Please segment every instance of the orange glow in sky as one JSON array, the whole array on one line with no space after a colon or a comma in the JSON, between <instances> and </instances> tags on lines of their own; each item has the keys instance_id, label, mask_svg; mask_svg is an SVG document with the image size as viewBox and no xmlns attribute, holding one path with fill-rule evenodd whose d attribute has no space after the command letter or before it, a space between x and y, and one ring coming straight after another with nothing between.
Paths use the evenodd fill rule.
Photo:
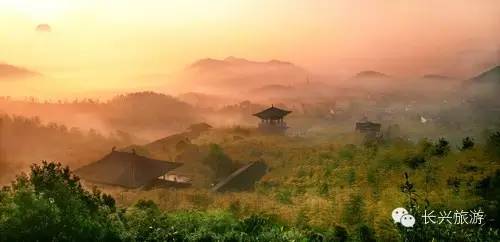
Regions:
<instances>
[{"instance_id":1,"label":"orange glow in sky","mask_svg":"<svg viewBox=\"0 0 500 242\"><path fill-rule=\"evenodd\" d=\"M174 82L168 76L198 59L207 57L216 58L235 56L255 60L279 59L295 63L317 73L345 76L366 69L374 69L398 75L415 75L429 72L452 73L459 75L468 75L475 70L468 69L468 62L498 62L500 35L500 2L496 0L471 1L453 0L422 1L323 0L314 1L304 0L224 0L214 1L174 0L116 1L86 0L0 0L0 61L40 72L44 75L43 85L38 86L39 90L94 90L120 88L148 88L158 83L142 81L144 76L161 75L165 77L157 82ZM35 31L37 24L50 24L52 31L43 33ZM34 86L25 84L26 88Z\"/></svg>"}]
</instances>

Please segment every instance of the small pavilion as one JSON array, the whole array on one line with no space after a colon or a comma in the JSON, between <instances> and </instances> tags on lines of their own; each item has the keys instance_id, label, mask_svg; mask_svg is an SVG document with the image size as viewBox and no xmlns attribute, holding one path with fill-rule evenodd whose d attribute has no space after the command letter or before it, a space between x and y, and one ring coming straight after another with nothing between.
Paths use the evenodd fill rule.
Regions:
<instances>
[{"instance_id":1,"label":"small pavilion","mask_svg":"<svg viewBox=\"0 0 500 242\"><path fill-rule=\"evenodd\" d=\"M259 130L266 132L273 133L283 133L288 127L286 123L283 119L287 115L292 112L290 111L284 110L273 106L253 115L261 119L261 121L258 126Z\"/></svg>"},{"instance_id":2,"label":"small pavilion","mask_svg":"<svg viewBox=\"0 0 500 242\"><path fill-rule=\"evenodd\" d=\"M357 122L355 126L355 130L360 133L366 136L371 138L375 137L379 134L381 129L381 125L380 123L376 123L365 120L359 122Z\"/></svg>"}]
</instances>

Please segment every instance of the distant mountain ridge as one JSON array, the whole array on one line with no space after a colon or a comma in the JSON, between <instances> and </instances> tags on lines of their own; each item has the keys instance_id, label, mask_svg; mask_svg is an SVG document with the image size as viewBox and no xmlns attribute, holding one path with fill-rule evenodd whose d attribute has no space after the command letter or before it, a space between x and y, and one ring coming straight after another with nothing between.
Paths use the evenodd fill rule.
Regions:
<instances>
[{"instance_id":1,"label":"distant mountain ridge","mask_svg":"<svg viewBox=\"0 0 500 242\"><path fill-rule=\"evenodd\" d=\"M370 70L365 70L367 71L362 71L358 73L353 77L355 78L389 78L390 76L384 73L376 71Z\"/></svg>"},{"instance_id":2,"label":"distant mountain ridge","mask_svg":"<svg viewBox=\"0 0 500 242\"><path fill-rule=\"evenodd\" d=\"M259 93L260 92L265 92L272 91L270 92L291 91L295 89L294 87L288 86L283 85L271 84L272 85L267 85L251 90L251 92Z\"/></svg>"},{"instance_id":3,"label":"distant mountain ridge","mask_svg":"<svg viewBox=\"0 0 500 242\"><path fill-rule=\"evenodd\" d=\"M35 76L40 75L39 73L20 67L15 66L3 63L0 63L0 79L21 78Z\"/></svg>"},{"instance_id":4,"label":"distant mountain ridge","mask_svg":"<svg viewBox=\"0 0 500 242\"><path fill-rule=\"evenodd\" d=\"M189 85L190 89L194 86L199 89L191 91L204 92L213 92L218 93L233 94L237 91L247 91L269 85L279 85L288 86L302 82L306 82L310 74L304 69L290 62L280 60L258 61L249 60L230 56L224 59L217 59L207 58L196 61L187 67L182 74L183 82Z\"/></svg>"},{"instance_id":5,"label":"distant mountain ridge","mask_svg":"<svg viewBox=\"0 0 500 242\"><path fill-rule=\"evenodd\" d=\"M250 66L286 66L284 65L295 66L292 63L278 60L262 61L264 62L255 61L251 61L243 58L239 58L230 56L221 60L217 59L207 58L199 60L191 64L189 68L201 69L214 68L237 67Z\"/></svg>"},{"instance_id":6,"label":"distant mountain ridge","mask_svg":"<svg viewBox=\"0 0 500 242\"><path fill-rule=\"evenodd\" d=\"M452 77L443 75L435 74L428 74L424 75L420 78L426 79L443 80L448 80L453 79Z\"/></svg>"}]
</instances>

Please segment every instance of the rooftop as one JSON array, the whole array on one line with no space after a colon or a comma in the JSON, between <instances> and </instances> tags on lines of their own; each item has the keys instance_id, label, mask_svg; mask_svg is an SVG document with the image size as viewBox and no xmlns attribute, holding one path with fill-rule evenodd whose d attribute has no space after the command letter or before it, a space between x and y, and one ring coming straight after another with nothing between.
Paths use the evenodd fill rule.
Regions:
<instances>
[{"instance_id":1,"label":"rooftop","mask_svg":"<svg viewBox=\"0 0 500 242\"><path fill-rule=\"evenodd\" d=\"M88 181L133 188L143 186L168 172L182 165L181 163L178 163L152 159L132 153L116 151L112 151L100 160L83 167L75 171L76 174Z\"/></svg>"},{"instance_id":2,"label":"rooftop","mask_svg":"<svg viewBox=\"0 0 500 242\"><path fill-rule=\"evenodd\" d=\"M292 112L290 111L284 110L273 106L271 107L253 115L258 117L262 119L280 119Z\"/></svg>"},{"instance_id":3,"label":"rooftop","mask_svg":"<svg viewBox=\"0 0 500 242\"><path fill-rule=\"evenodd\" d=\"M217 192L232 191L251 190L253 187L256 181L260 180L265 174L267 171L267 165L262 162L250 162L250 163L240 168L224 179L215 185L212 190Z\"/></svg>"},{"instance_id":4,"label":"rooftop","mask_svg":"<svg viewBox=\"0 0 500 242\"><path fill-rule=\"evenodd\" d=\"M355 129L362 132L379 132L381 127L381 124L368 121L364 121L366 122L358 122L356 123L356 127Z\"/></svg>"}]
</instances>

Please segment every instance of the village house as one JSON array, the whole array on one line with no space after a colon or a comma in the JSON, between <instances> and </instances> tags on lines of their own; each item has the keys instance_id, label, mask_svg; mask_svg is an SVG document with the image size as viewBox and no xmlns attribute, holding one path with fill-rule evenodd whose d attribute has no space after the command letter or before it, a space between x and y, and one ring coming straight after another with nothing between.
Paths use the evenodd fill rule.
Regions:
<instances>
[{"instance_id":1,"label":"village house","mask_svg":"<svg viewBox=\"0 0 500 242\"><path fill-rule=\"evenodd\" d=\"M253 115L261 119L258 128L259 130L268 133L284 133L288 127L284 121L284 117L292 112L290 111L284 110L273 106L260 112Z\"/></svg>"},{"instance_id":2,"label":"village house","mask_svg":"<svg viewBox=\"0 0 500 242\"><path fill-rule=\"evenodd\" d=\"M368 137L372 138L377 136L380 132L381 128L381 124L368 121L364 120L364 121L357 122L355 128L356 131L359 132L367 137Z\"/></svg>"},{"instance_id":3,"label":"village house","mask_svg":"<svg viewBox=\"0 0 500 242\"><path fill-rule=\"evenodd\" d=\"M153 159L138 155L134 152L127 152L117 151L113 148L111 152L101 159L95 162L85 166L75 171L75 173L87 181L103 184L119 186L129 188L136 188L146 186L156 182L161 177L165 177L168 172L181 166L182 163L171 162Z\"/></svg>"}]
</instances>

